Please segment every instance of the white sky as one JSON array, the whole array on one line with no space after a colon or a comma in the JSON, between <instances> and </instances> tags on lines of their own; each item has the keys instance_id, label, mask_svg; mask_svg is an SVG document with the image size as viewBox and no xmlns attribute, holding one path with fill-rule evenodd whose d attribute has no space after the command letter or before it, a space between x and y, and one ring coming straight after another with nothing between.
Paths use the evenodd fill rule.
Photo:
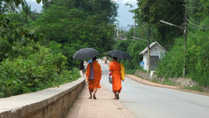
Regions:
<instances>
[{"instance_id":1,"label":"white sky","mask_svg":"<svg viewBox=\"0 0 209 118\"><path fill-rule=\"evenodd\" d=\"M128 3L127 2L131 4L136 4L136 0L114 0L112 1L120 2L124 4Z\"/></svg>"},{"instance_id":2,"label":"white sky","mask_svg":"<svg viewBox=\"0 0 209 118\"><path fill-rule=\"evenodd\" d=\"M119 24L119 26L124 27L126 27L128 25L133 25L134 23L134 21L132 17L133 17L133 14L128 11L137 7L136 2L137 4L136 0L112 0L115 1L117 3L118 3L119 6L118 11L118 17L116 19L118 20ZM32 9L38 11L38 12L41 11L42 5L42 3L38 4L37 2L36 4L36 0L26 0L28 3L29 4L31 5ZM127 3L128 1L128 3L133 5L133 8L129 8L131 7L124 5Z\"/></svg>"},{"instance_id":3,"label":"white sky","mask_svg":"<svg viewBox=\"0 0 209 118\"><path fill-rule=\"evenodd\" d=\"M132 25L134 24L133 15L135 14L130 13L129 10L131 10L135 8L137 8L137 4L136 0L113 0L117 2L115 3L118 3L119 6L118 11L118 15L117 19L119 22L119 26L122 27L126 27L128 25ZM124 5L127 3L132 4L133 6L133 8L129 8L131 7L129 6Z\"/></svg>"}]
</instances>

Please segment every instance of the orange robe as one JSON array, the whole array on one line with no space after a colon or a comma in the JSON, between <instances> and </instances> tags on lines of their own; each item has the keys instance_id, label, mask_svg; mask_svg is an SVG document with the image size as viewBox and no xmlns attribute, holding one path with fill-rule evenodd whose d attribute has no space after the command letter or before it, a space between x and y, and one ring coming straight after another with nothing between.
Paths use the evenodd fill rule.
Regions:
<instances>
[{"instance_id":1,"label":"orange robe","mask_svg":"<svg viewBox=\"0 0 209 118\"><path fill-rule=\"evenodd\" d=\"M113 92L119 91L120 92L122 88L121 83L121 74L120 69L121 71L120 64L120 63L116 61L112 61L109 66L109 71L112 71L112 86Z\"/></svg>"},{"instance_id":2,"label":"orange robe","mask_svg":"<svg viewBox=\"0 0 209 118\"><path fill-rule=\"evenodd\" d=\"M92 64L88 64L87 68L86 73L87 80L89 89L93 90L93 89L97 88L101 88L100 82L102 73L100 64L96 61L94 61L93 64L94 75L94 79L93 80L89 80L91 65Z\"/></svg>"}]
</instances>

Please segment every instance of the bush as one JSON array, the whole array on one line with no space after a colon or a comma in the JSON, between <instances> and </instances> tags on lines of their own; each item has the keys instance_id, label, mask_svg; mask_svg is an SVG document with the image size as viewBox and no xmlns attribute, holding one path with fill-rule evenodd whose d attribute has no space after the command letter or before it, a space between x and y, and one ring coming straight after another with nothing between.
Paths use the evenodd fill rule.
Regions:
<instances>
[{"instance_id":1,"label":"bush","mask_svg":"<svg viewBox=\"0 0 209 118\"><path fill-rule=\"evenodd\" d=\"M47 48L41 47L40 51L36 52L35 54L31 54L27 59L21 57L21 56L13 60L5 59L0 65L0 93L0 97L6 97L19 94L36 91L39 90L54 86L57 86L65 82L71 81L79 77L79 75L78 70L72 69L72 71L67 71L65 68L66 61L66 57L61 54L54 54Z\"/></svg>"},{"instance_id":2,"label":"bush","mask_svg":"<svg viewBox=\"0 0 209 118\"><path fill-rule=\"evenodd\" d=\"M19 56L26 58L30 55L37 52L40 48L41 47L39 43L32 41L34 40L29 41L30 39L27 38L28 41L26 45L25 43L24 43L20 41L16 41L11 43L8 38L4 38L0 37L0 62L4 60L5 59L9 58L11 61L13 58L17 58Z\"/></svg>"},{"instance_id":3,"label":"bush","mask_svg":"<svg viewBox=\"0 0 209 118\"><path fill-rule=\"evenodd\" d=\"M1 29L0 36L0 97L6 97L39 90L54 86L58 86L60 84L71 81L78 78L80 74L79 74L77 69L71 68L69 72L66 67L67 59L63 54L63 50L61 49L62 45L58 43L54 42L50 42L38 34L33 31L29 31L22 27L17 27L6 18L8 20L2 20L0 24ZM46 43L48 48L44 47ZM68 52L73 52L68 50Z\"/></svg>"},{"instance_id":4,"label":"bush","mask_svg":"<svg viewBox=\"0 0 209 118\"><path fill-rule=\"evenodd\" d=\"M183 73L184 61L184 49L183 45L184 47L183 41L185 41L181 38L177 39L176 40L176 41L174 45L170 51L166 54L164 58L162 58L158 64L158 68L156 70L157 75L161 77L167 77L165 78L174 77L182 77Z\"/></svg>"},{"instance_id":5,"label":"bush","mask_svg":"<svg viewBox=\"0 0 209 118\"><path fill-rule=\"evenodd\" d=\"M132 71L137 69L139 67L139 63L142 59L143 58L141 54L140 56L139 53L146 47L146 43L138 40L121 40L123 41L119 41L115 44L114 48L115 46L115 50L116 49L124 51L129 54L133 57L131 60L122 60L122 64L123 62L126 68L126 70Z\"/></svg>"},{"instance_id":6,"label":"bush","mask_svg":"<svg viewBox=\"0 0 209 118\"><path fill-rule=\"evenodd\" d=\"M192 78L195 81L201 85L205 86L209 86L209 60L209 44L208 31L199 31L191 35L189 35L187 42L186 61L186 77ZM182 77L183 73L184 59L184 47L183 39L180 38L175 41L175 45L173 47L160 62L156 71L157 72L158 76L169 77Z\"/></svg>"},{"instance_id":7,"label":"bush","mask_svg":"<svg viewBox=\"0 0 209 118\"><path fill-rule=\"evenodd\" d=\"M187 72L188 76L192 78L193 80L197 82L201 85L205 86L209 86L209 50L209 40L208 35L209 31L205 32L197 32L194 38L194 35L190 36L188 42L188 48L186 57L187 63L186 62Z\"/></svg>"}]
</instances>

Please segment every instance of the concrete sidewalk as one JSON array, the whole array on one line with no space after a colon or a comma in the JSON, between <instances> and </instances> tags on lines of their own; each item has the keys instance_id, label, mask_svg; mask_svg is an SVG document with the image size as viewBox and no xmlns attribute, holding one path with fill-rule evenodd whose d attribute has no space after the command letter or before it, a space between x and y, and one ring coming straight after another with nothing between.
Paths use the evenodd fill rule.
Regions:
<instances>
[{"instance_id":1,"label":"concrete sidewalk","mask_svg":"<svg viewBox=\"0 0 209 118\"><path fill-rule=\"evenodd\" d=\"M96 100L92 99L87 99L89 98L89 94L87 86L85 86L78 98L75 102L73 106L66 117L67 118L136 118L135 115L124 106L122 104L119 100L114 100L113 97L114 97L113 93L102 86L102 88L98 89L96 96L97 98Z\"/></svg>"}]
</instances>

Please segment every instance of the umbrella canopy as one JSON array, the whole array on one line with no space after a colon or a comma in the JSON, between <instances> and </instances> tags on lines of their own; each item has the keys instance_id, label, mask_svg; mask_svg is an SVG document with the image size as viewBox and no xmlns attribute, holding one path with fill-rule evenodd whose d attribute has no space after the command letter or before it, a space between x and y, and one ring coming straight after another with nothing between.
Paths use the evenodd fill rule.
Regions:
<instances>
[{"instance_id":1,"label":"umbrella canopy","mask_svg":"<svg viewBox=\"0 0 209 118\"><path fill-rule=\"evenodd\" d=\"M98 51L93 48L83 48L79 50L73 55L73 59L83 60L87 59L92 58L99 54Z\"/></svg>"},{"instance_id":2,"label":"umbrella canopy","mask_svg":"<svg viewBox=\"0 0 209 118\"><path fill-rule=\"evenodd\" d=\"M132 59L132 58L129 54L124 52L125 51L117 50L113 50L107 53L109 54L109 55L113 57L116 57L120 59Z\"/></svg>"}]
</instances>

